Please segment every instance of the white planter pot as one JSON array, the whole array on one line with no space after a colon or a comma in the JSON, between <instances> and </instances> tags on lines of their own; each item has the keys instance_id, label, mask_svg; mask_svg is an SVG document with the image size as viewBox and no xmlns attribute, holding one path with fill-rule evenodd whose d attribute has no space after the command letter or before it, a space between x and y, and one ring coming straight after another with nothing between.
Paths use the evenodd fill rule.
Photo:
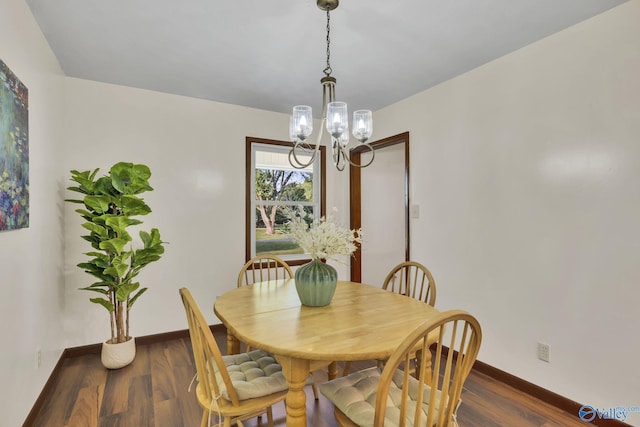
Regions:
<instances>
[{"instance_id":1,"label":"white planter pot","mask_svg":"<svg viewBox=\"0 0 640 427\"><path fill-rule=\"evenodd\" d=\"M129 365L134 360L136 353L135 339L132 337L127 342L112 344L105 341L102 346L101 360L104 367L110 369L117 369Z\"/></svg>"}]
</instances>

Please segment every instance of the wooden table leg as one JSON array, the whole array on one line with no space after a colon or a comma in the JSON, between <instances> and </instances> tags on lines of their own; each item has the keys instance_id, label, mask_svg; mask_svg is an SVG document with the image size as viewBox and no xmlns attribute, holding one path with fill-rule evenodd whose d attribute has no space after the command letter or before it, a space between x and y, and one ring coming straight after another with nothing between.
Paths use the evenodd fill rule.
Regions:
<instances>
[{"instance_id":1,"label":"wooden table leg","mask_svg":"<svg viewBox=\"0 0 640 427\"><path fill-rule=\"evenodd\" d=\"M228 331L227 332L227 353L228 355L235 354L239 354L240 352L240 341L233 335Z\"/></svg>"},{"instance_id":2,"label":"wooden table leg","mask_svg":"<svg viewBox=\"0 0 640 427\"><path fill-rule=\"evenodd\" d=\"M282 367L285 378L289 389L285 400L286 408L286 427L306 427L306 395L304 389L310 370L310 363L306 360L276 356Z\"/></svg>"},{"instance_id":3,"label":"wooden table leg","mask_svg":"<svg viewBox=\"0 0 640 427\"><path fill-rule=\"evenodd\" d=\"M338 369L337 366L337 362L334 361L329 364L327 370L328 375L328 379L331 380L335 379L337 376Z\"/></svg>"}]
</instances>

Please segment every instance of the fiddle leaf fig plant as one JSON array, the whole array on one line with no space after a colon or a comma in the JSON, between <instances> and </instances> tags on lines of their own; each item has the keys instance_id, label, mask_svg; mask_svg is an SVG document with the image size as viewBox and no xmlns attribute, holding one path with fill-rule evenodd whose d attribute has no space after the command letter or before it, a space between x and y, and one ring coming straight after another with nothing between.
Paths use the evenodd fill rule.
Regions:
<instances>
[{"instance_id":1,"label":"fiddle leaf fig plant","mask_svg":"<svg viewBox=\"0 0 640 427\"><path fill-rule=\"evenodd\" d=\"M154 190L149 184L150 170L147 165L121 162L112 166L108 175L95 179L100 169L80 172L76 170L71 170L71 180L78 184L67 189L82 194L83 199L66 199L67 202L80 204L85 207L76 210L85 221L81 226L89 232L81 237L89 242L93 250L84 254L90 257L88 261L79 263L78 267L97 279L93 284L79 289L94 292L101 295L90 299L91 302L101 305L108 311L110 316L111 336L110 343L121 343L129 340L129 313L136 300L148 289L135 280L142 269L150 263L159 260L164 252L164 246L157 228L138 232L143 247L133 248L133 238L126 229L143 223L134 217L145 215L151 212L150 208L138 194Z\"/></svg>"}]
</instances>

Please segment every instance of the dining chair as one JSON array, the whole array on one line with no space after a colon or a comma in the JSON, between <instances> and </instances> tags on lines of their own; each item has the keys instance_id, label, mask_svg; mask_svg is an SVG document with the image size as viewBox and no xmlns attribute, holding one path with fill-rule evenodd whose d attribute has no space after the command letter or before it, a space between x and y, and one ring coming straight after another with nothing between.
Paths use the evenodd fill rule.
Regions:
<instances>
[{"instance_id":1,"label":"dining chair","mask_svg":"<svg viewBox=\"0 0 640 427\"><path fill-rule=\"evenodd\" d=\"M272 356L261 350L227 356L223 356L201 311L187 288L180 288L180 293L185 309L194 359L196 364L197 378L196 394L199 404L203 410L200 427L209 427L214 417L222 418L225 427L236 423L242 427L242 421L267 413L268 426L273 426L272 405L285 399L288 389L281 367Z\"/></svg>"},{"instance_id":2,"label":"dining chair","mask_svg":"<svg viewBox=\"0 0 640 427\"><path fill-rule=\"evenodd\" d=\"M240 287L258 282L282 279L293 278L294 274L290 266L285 261L278 257L273 255L261 255L253 258L246 262L239 273L237 281L237 287Z\"/></svg>"},{"instance_id":3,"label":"dining chair","mask_svg":"<svg viewBox=\"0 0 640 427\"><path fill-rule=\"evenodd\" d=\"M436 286L435 281L430 271L423 265L414 261L407 261L399 264L390 271L383 283L382 288L386 290L414 298L422 301L432 306L435 306L436 298Z\"/></svg>"},{"instance_id":4,"label":"dining chair","mask_svg":"<svg viewBox=\"0 0 640 427\"><path fill-rule=\"evenodd\" d=\"M397 265L389 272L384 281L382 287L383 289L420 300L432 306L435 306L436 298L436 286L434 278L428 268L420 263L413 261L406 261ZM349 374L351 362L345 362L343 369L343 376ZM419 363L419 359L415 353L412 359L415 364ZM382 367L386 361L378 360L378 366ZM416 371L412 368L411 373Z\"/></svg>"},{"instance_id":5,"label":"dining chair","mask_svg":"<svg viewBox=\"0 0 640 427\"><path fill-rule=\"evenodd\" d=\"M273 280L293 278L294 274L290 266L285 261L278 257L273 255L261 255L253 258L246 262L239 273L237 281L237 288L258 282ZM312 390L316 401L319 396L315 380L312 384ZM252 349L247 344L247 350Z\"/></svg>"},{"instance_id":6,"label":"dining chair","mask_svg":"<svg viewBox=\"0 0 640 427\"><path fill-rule=\"evenodd\" d=\"M375 367L353 373L322 384L319 389L334 405L334 415L339 426L372 426L376 427L391 426L435 426L440 427L457 426L456 413L460 405L463 385L478 355L482 336L481 328L475 317L461 310L450 310L422 323L408 335L390 357L383 369ZM401 365L407 366L416 343L422 343L420 370L418 377L411 376L408 371L399 369ZM426 338L434 332L438 334L437 342L429 347ZM427 369L428 359L426 354L433 350L430 373Z\"/></svg>"}]
</instances>

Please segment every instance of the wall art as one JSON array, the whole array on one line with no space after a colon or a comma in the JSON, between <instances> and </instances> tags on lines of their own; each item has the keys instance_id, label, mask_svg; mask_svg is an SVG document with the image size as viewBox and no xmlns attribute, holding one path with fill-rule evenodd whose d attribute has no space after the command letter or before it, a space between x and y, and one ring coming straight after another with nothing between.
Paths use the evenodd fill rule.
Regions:
<instances>
[{"instance_id":1,"label":"wall art","mask_svg":"<svg viewBox=\"0 0 640 427\"><path fill-rule=\"evenodd\" d=\"M29 227L29 158L28 135L28 90L2 60L0 60L0 231Z\"/></svg>"}]
</instances>

